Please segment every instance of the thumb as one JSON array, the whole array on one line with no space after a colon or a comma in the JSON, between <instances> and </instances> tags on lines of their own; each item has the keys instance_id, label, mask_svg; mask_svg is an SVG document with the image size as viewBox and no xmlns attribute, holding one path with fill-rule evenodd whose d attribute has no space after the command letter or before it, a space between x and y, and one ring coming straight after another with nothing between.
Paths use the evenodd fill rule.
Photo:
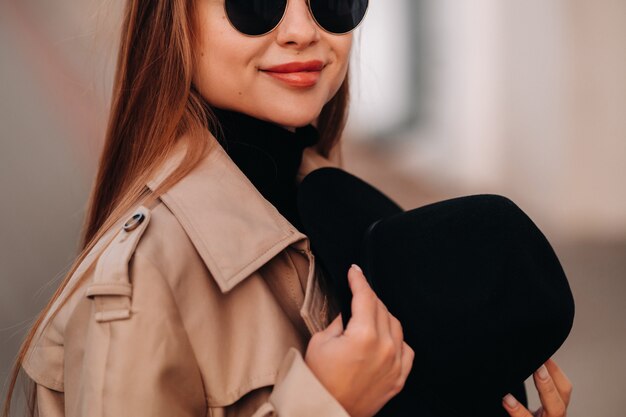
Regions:
<instances>
[{"instance_id":1,"label":"thumb","mask_svg":"<svg viewBox=\"0 0 626 417\"><path fill-rule=\"evenodd\" d=\"M344 331L343 324L341 317L341 314L339 314L323 331L325 335L326 335L330 338L331 337L338 337L342 335Z\"/></svg>"},{"instance_id":2,"label":"thumb","mask_svg":"<svg viewBox=\"0 0 626 417\"><path fill-rule=\"evenodd\" d=\"M348 271L348 276L349 286L351 291L353 295L358 292L363 291L367 289L371 289L365 277L361 268L357 264L352 264Z\"/></svg>"}]
</instances>

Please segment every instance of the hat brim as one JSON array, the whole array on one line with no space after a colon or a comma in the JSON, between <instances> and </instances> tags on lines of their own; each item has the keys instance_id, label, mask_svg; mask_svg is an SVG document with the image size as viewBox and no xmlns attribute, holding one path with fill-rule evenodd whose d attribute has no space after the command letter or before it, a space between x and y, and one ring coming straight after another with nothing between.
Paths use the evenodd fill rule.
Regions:
<instances>
[{"instance_id":1,"label":"hat brim","mask_svg":"<svg viewBox=\"0 0 626 417\"><path fill-rule=\"evenodd\" d=\"M461 402L471 405L466 415L502 415L501 397L514 390L562 344L571 329L574 313L573 297L562 268L555 253L545 237L525 213L511 201L501 196L483 195L453 199L406 211L378 190L355 176L336 168L322 168L311 173L303 179L298 192L298 209L313 250L331 283L342 310L345 326L350 313L351 295L346 274L351 263L359 263L379 297L403 325L406 341L416 352L414 367L405 390L417 390L421 393L402 393L385 408L398 410L397 403L417 401L434 416L453 416ZM450 391L457 392L456 401L438 400Z\"/></svg>"}]
</instances>

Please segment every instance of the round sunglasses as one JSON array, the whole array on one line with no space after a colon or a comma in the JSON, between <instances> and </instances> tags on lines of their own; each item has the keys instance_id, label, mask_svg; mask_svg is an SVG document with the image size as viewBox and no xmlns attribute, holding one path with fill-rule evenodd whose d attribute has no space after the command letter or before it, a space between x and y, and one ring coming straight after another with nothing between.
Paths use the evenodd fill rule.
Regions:
<instances>
[{"instance_id":1,"label":"round sunglasses","mask_svg":"<svg viewBox=\"0 0 626 417\"><path fill-rule=\"evenodd\" d=\"M251 36L260 36L270 33L281 23L286 11L288 0L224 0L225 12L232 26L240 33ZM368 7L369 0L307 0L310 13L318 26L325 31L337 35L346 34L354 30L362 22Z\"/></svg>"}]
</instances>

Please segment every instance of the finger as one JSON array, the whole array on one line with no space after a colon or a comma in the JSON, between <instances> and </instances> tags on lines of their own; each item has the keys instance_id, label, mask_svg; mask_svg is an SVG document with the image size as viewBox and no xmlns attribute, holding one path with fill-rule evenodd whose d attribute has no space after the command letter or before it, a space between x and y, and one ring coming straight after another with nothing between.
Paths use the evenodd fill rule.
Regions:
<instances>
[{"instance_id":1,"label":"finger","mask_svg":"<svg viewBox=\"0 0 626 417\"><path fill-rule=\"evenodd\" d=\"M403 330L401 322L393 315L389 311L388 314L390 330L392 337L399 347L404 340Z\"/></svg>"},{"instance_id":2,"label":"finger","mask_svg":"<svg viewBox=\"0 0 626 417\"><path fill-rule=\"evenodd\" d=\"M544 409L544 416L549 417L564 417L567 408L548 371L545 365L542 365L533 375L534 381L537 388L542 406Z\"/></svg>"},{"instance_id":3,"label":"finger","mask_svg":"<svg viewBox=\"0 0 626 417\"><path fill-rule=\"evenodd\" d=\"M392 339L391 329L390 328L390 324L389 313L385 305L377 298L377 331L379 336L387 338Z\"/></svg>"},{"instance_id":4,"label":"finger","mask_svg":"<svg viewBox=\"0 0 626 417\"><path fill-rule=\"evenodd\" d=\"M573 387L571 382L554 360L550 359L545 363L549 373L553 380L566 406L568 406L570 402Z\"/></svg>"},{"instance_id":5,"label":"finger","mask_svg":"<svg viewBox=\"0 0 626 417\"><path fill-rule=\"evenodd\" d=\"M533 417L529 410L525 407L511 394L507 394L503 399L503 406L507 412L511 417Z\"/></svg>"},{"instance_id":6,"label":"finger","mask_svg":"<svg viewBox=\"0 0 626 417\"><path fill-rule=\"evenodd\" d=\"M397 355L397 360L401 360L403 344L404 340L403 331L400 321L394 316L390 313L388 313L390 332L391 332L391 336L397 349L398 354Z\"/></svg>"},{"instance_id":7,"label":"finger","mask_svg":"<svg viewBox=\"0 0 626 417\"><path fill-rule=\"evenodd\" d=\"M330 337L336 337L340 336L343 332L344 331L343 327L343 323L341 318L341 314L340 314L322 331L324 332Z\"/></svg>"},{"instance_id":8,"label":"finger","mask_svg":"<svg viewBox=\"0 0 626 417\"><path fill-rule=\"evenodd\" d=\"M412 348L405 342L403 342L401 352L401 370L400 379L404 382L408 376L412 368L414 359L414 352Z\"/></svg>"},{"instance_id":9,"label":"finger","mask_svg":"<svg viewBox=\"0 0 626 417\"><path fill-rule=\"evenodd\" d=\"M361 327L366 328L376 328L377 324L378 299L373 291L369 286L362 272L358 266L354 265L348 270L348 277L350 288L353 294L351 304L352 316L348 323L346 331L351 331L355 328Z\"/></svg>"},{"instance_id":10,"label":"finger","mask_svg":"<svg viewBox=\"0 0 626 417\"><path fill-rule=\"evenodd\" d=\"M362 270L358 265L352 264L348 271L348 277L350 286L352 293L358 292L362 291L368 293L374 293L366 279Z\"/></svg>"}]
</instances>

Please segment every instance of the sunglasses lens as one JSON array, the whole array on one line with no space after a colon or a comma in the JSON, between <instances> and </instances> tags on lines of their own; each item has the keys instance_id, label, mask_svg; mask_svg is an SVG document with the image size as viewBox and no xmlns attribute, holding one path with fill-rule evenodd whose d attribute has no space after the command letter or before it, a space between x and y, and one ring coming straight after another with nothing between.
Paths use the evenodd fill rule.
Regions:
<instances>
[{"instance_id":1,"label":"sunglasses lens","mask_svg":"<svg viewBox=\"0 0 626 417\"><path fill-rule=\"evenodd\" d=\"M261 35L269 32L278 25L285 11L287 0L225 0L225 9L228 17L232 25L240 32L249 35Z\"/></svg>"},{"instance_id":2,"label":"sunglasses lens","mask_svg":"<svg viewBox=\"0 0 626 417\"><path fill-rule=\"evenodd\" d=\"M312 13L319 25L329 32L339 34L349 32L358 26L365 15L368 5L368 0L311 0L310 5Z\"/></svg>"}]
</instances>

